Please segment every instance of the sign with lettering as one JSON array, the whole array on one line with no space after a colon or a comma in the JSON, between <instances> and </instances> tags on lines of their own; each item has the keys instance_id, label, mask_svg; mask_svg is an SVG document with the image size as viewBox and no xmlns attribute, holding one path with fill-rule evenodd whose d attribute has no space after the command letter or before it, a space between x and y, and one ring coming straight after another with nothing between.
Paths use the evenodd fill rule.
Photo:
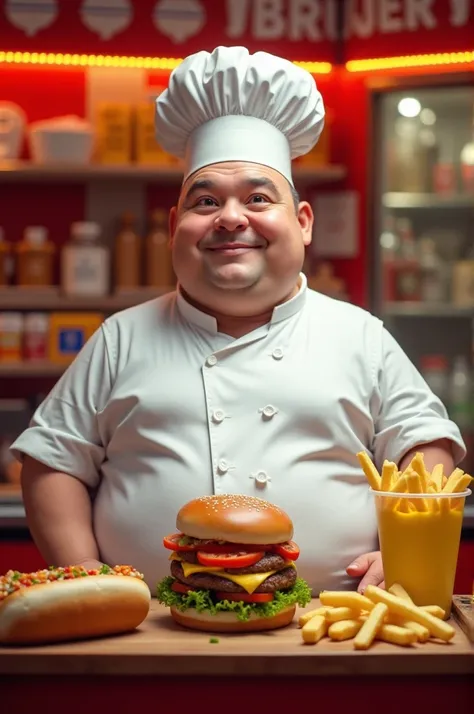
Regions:
<instances>
[{"instance_id":1,"label":"sign with lettering","mask_svg":"<svg viewBox=\"0 0 474 714\"><path fill-rule=\"evenodd\" d=\"M345 0L344 6L343 41L345 60L420 54L467 51L474 51L474 0Z\"/></svg>"},{"instance_id":2,"label":"sign with lettering","mask_svg":"<svg viewBox=\"0 0 474 714\"><path fill-rule=\"evenodd\" d=\"M65 53L166 57L182 57L202 49L211 50L218 45L241 44L252 52L263 50L285 56L291 60L336 62L343 60L387 56L473 50L474 46L474 0L0 0L0 50Z\"/></svg>"},{"instance_id":3,"label":"sign with lettering","mask_svg":"<svg viewBox=\"0 0 474 714\"><path fill-rule=\"evenodd\" d=\"M283 55L292 60L334 62L336 58L339 0L0 0L0 50L166 57L182 57L202 49L211 50L218 45L245 45L251 52L263 50Z\"/></svg>"}]
</instances>

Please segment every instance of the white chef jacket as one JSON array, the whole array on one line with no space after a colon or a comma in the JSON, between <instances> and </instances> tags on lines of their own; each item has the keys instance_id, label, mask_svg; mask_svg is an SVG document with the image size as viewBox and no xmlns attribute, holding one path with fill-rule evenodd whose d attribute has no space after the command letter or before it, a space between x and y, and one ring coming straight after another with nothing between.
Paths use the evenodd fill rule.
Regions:
<instances>
[{"instance_id":1,"label":"white chef jacket","mask_svg":"<svg viewBox=\"0 0 474 714\"><path fill-rule=\"evenodd\" d=\"M309 290L303 273L298 295L274 309L271 322L238 339L218 332L215 319L190 305L179 290L108 317L34 414L30 426L11 447L19 460L25 452L56 470L69 473L97 491L93 509L93 525L102 560L110 564L128 563L142 571L153 593L157 581L169 572L168 552L162 546L163 536L175 530L176 513L186 501L204 494L240 493L260 496L284 508L294 521L294 538L302 550L297 569L317 594L321 588L350 589L357 583L344 570L357 555L378 548L374 503L355 453L365 449L380 467L385 458L398 462L405 452L418 444L445 437L453 441L456 462L466 453L459 430L380 320L364 310Z\"/></svg>"}]
</instances>

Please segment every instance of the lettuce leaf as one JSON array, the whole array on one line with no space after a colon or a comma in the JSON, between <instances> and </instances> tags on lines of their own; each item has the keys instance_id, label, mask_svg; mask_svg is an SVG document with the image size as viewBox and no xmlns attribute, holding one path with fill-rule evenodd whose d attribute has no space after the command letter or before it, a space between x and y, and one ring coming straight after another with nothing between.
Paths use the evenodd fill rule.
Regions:
<instances>
[{"instance_id":1,"label":"lettuce leaf","mask_svg":"<svg viewBox=\"0 0 474 714\"><path fill-rule=\"evenodd\" d=\"M273 601L265 603L248 603L241 601L232 601L226 600L214 601L209 590L196 590L183 594L175 592L171 589L174 578L167 575L157 586L157 600L168 607L173 606L182 611L192 608L200 612L209 612L214 615L222 611L233 612L239 621L247 621L253 612L260 617L272 617L287 607L296 604L303 607L311 601L311 591L307 583L302 578L298 578L293 586L286 590L275 590Z\"/></svg>"}]
</instances>

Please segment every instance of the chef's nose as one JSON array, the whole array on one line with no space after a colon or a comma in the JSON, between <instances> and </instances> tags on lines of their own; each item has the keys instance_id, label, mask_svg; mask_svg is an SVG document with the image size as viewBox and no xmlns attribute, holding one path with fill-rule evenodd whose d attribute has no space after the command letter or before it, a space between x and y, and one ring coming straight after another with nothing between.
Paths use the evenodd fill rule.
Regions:
<instances>
[{"instance_id":1,"label":"chef's nose","mask_svg":"<svg viewBox=\"0 0 474 714\"><path fill-rule=\"evenodd\" d=\"M215 221L215 229L219 231L230 231L230 232L246 230L249 224L248 218L247 218L239 201L235 200L228 200L222 207Z\"/></svg>"}]
</instances>

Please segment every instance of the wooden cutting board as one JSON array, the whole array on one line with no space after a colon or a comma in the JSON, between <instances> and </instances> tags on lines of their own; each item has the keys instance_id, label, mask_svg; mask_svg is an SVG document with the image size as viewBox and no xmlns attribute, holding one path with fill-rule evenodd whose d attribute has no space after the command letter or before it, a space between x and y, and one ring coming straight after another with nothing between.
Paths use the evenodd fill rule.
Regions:
<instances>
[{"instance_id":1,"label":"wooden cutting board","mask_svg":"<svg viewBox=\"0 0 474 714\"><path fill-rule=\"evenodd\" d=\"M464 632L471 642L474 642L474 603L472 595L455 595L453 598L453 615L458 622L460 627Z\"/></svg>"}]
</instances>

